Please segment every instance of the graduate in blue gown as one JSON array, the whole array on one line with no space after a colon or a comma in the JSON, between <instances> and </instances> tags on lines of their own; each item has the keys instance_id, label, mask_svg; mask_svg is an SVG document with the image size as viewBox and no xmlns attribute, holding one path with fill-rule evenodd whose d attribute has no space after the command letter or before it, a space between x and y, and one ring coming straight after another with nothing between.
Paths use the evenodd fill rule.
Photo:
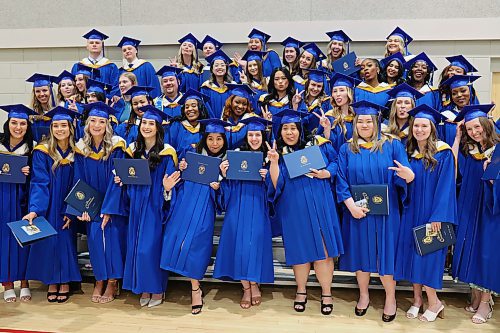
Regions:
<instances>
[{"instance_id":1,"label":"graduate in blue gown","mask_svg":"<svg viewBox=\"0 0 500 333\"><path fill-rule=\"evenodd\" d=\"M330 40L327 46L327 52L326 59L321 60L318 64L318 68L328 72L330 74L334 72L333 63L349 53L349 45L352 40L350 38L345 32L341 30L327 32L326 33Z\"/></svg>"},{"instance_id":2,"label":"graduate in blue gown","mask_svg":"<svg viewBox=\"0 0 500 333\"><path fill-rule=\"evenodd\" d=\"M410 118L409 111L415 108L418 99L424 96L422 94L407 84L403 83L388 91L388 95L390 96L390 108L388 120L383 122L381 126L382 132L399 138L405 146L409 135L409 128Z\"/></svg>"},{"instance_id":3,"label":"graduate in blue gown","mask_svg":"<svg viewBox=\"0 0 500 333\"><path fill-rule=\"evenodd\" d=\"M433 76L437 68L426 54L423 52L407 61L405 65L405 68L407 72L406 77L406 82L425 96L418 99L417 106L424 104L426 104L432 108L438 110L441 108L441 102L439 90L433 87L432 88L433 80Z\"/></svg>"},{"instance_id":4,"label":"graduate in blue gown","mask_svg":"<svg viewBox=\"0 0 500 333\"><path fill-rule=\"evenodd\" d=\"M480 78L480 76L466 75L454 75L442 83L442 87L449 91L451 96L448 105L441 110L441 114L446 118L444 122L440 124L438 129L440 138L451 146L453 144L456 134L456 125L455 118L463 108L465 106L479 104L475 90L472 84L475 81Z\"/></svg>"},{"instance_id":5,"label":"graduate in blue gown","mask_svg":"<svg viewBox=\"0 0 500 333\"><path fill-rule=\"evenodd\" d=\"M69 298L69 282L81 280L77 257L73 231L70 227L71 220L66 213L66 205L64 199L73 185L74 137L73 119L79 114L59 106L45 114L51 118L50 133L48 139L34 147L29 198L29 213L22 218L31 222L38 216L44 216L57 232L57 235L41 240L31 245L26 275L26 279L33 280L39 280L48 286L47 300L52 303L56 302L61 303L66 302Z\"/></svg>"},{"instance_id":6,"label":"graduate in blue gown","mask_svg":"<svg viewBox=\"0 0 500 333\"><path fill-rule=\"evenodd\" d=\"M370 58L362 60L360 74L360 78L364 81L356 86L354 97L355 101L365 100L383 106L385 106L389 98L387 93L392 87L388 84L384 82L381 72L381 66L377 59Z\"/></svg>"},{"instance_id":7,"label":"graduate in blue gown","mask_svg":"<svg viewBox=\"0 0 500 333\"><path fill-rule=\"evenodd\" d=\"M179 179L180 175L176 170L177 162L177 156L174 149L169 145L164 143L162 122L168 119L166 115L152 106L148 106L141 119L137 140L130 145L126 151L130 158L141 159L147 159L149 164L152 185L122 185L120 177L115 177L115 182L120 184L121 188L115 186L113 191L107 193L103 206L102 213L114 215L115 206L109 203L117 201L116 196L124 195L128 213L128 226L126 242L127 247L123 279L123 288L131 291L136 294L141 294L140 301L141 306L153 307L162 303L163 294L167 288L168 273L160 268L160 260L164 223L168 210L168 202L163 200L164 194L168 194ZM110 223L114 223L112 219Z\"/></svg>"},{"instance_id":8,"label":"graduate in blue gown","mask_svg":"<svg viewBox=\"0 0 500 333\"><path fill-rule=\"evenodd\" d=\"M303 50L299 57L299 69L297 73L293 77L294 82L294 86L297 91L303 91L308 80L309 71L317 69L319 63L327 57L324 54L315 43L310 43L304 46L303 45ZM324 83L326 87L327 82L326 78L324 78Z\"/></svg>"},{"instance_id":9,"label":"graduate in blue gown","mask_svg":"<svg viewBox=\"0 0 500 333\"><path fill-rule=\"evenodd\" d=\"M0 183L0 210L2 213L0 219L0 281L4 288L4 301L8 303L16 302L17 298L14 288L14 282L21 280L20 300L24 302L31 300L31 294L28 281L26 278L26 271L29 252L29 247L20 248L7 223L19 220L27 213L28 197L28 189L29 185L28 178L24 184L9 183L5 182ZM21 104L0 106L0 108L8 113L8 117L3 126L3 132L0 136L0 154L23 156L30 158L33 148L33 136L29 120L29 116L34 114L33 110ZM29 162L26 166L21 169L25 176L29 176L30 172Z\"/></svg>"},{"instance_id":10,"label":"graduate in blue gown","mask_svg":"<svg viewBox=\"0 0 500 333\"><path fill-rule=\"evenodd\" d=\"M223 47L223 43L208 35L206 35L202 41L196 46L202 53L206 61L201 71L200 78L200 82L203 83L211 77L210 67L210 63L207 58ZM229 61L232 63L232 60ZM232 71L231 74L232 76Z\"/></svg>"},{"instance_id":11,"label":"graduate in blue gown","mask_svg":"<svg viewBox=\"0 0 500 333\"><path fill-rule=\"evenodd\" d=\"M380 64L382 68L382 72L383 82L388 83L392 88L405 82L405 64L406 62L402 54L399 52L380 60Z\"/></svg>"},{"instance_id":12,"label":"graduate in blue gown","mask_svg":"<svg viewBox=\"0 0 500 333\"><path fill-rule=\"evenodd\" d=\"M408 50L408 45L414 40L411 36L399 27L397 27L386 37L386 41L384 57L388 57L397 53L401 53L407 60L411 54Z\"/></svg>"},{"instance_id":13,"label":"graduate in blue gown","mask_svg":"<svg viewBox=\"0 0 500 333\"><path fill-rule=\"evenodd\" d=\"M245 63L245 70L240 72L239 77L240 78L239 82L242 84L247 84L251 87L254 92L252 103L254 110L258 110L259 106L258 104L260 97L268 92L268 82L269 78L264 76L263 71L263 60L262 58L264 54L263 52L255 51L247 51L242 58Z\"/></svg>"},{"instance_id":14,"label":"graduate in blue gown","mask_svg":"<svg viewBox=\"0 0 500 333\"><path fill-rule=\"evenodd\" d=\"M130 95L124 95L132 86L137 86L137 78L134 73L128 72L122 72L119 77L119 83L118 88L119 90L114 93L112 91L110 98L110 106L115 109L115 113L114 117L116 118L118 124L125 122L129 119L132 109L130 101Z\"/></svg>"},{"instance_id":15,"label":"graduate in blue gown","mask_svg":"<svg viewBox=\"0 0 500 333\"><path fill-rule=\"evenodd\" d=\"M176 67L168 66L163 66L157 73L160 77L160 81L162 88L162 94L154 99L154 105L157 109L161 110L171 117L177 117L181 115L181 106L179 102L183 95L183 94L179 92L180 82L179 76L182 70Z\"/></svg>"},{"instance_id":16,"label":"graduate in blue gown","mask_svg":"<svg viewBox=\"0 0 500 333\"><path fill-rule=\"evenodd\" d=\"M120 68L119 73L128 72L134 73L137 79L137 85L142 86L148 86L154 88L151 92L151 97L154 98L161 95L161 88L158 79L156 75L156 71L150 62L138 58L138 48L141 41L139 40L128 37L123 37L117 46L122 49L123 59L123 67Z\"/></svg>"},{"instance_id":17,"label":"graduate in blue gown","mask_svg":"<svg viewBox=\"0 0 500 333\"><path fill-rule=\"evenodd\" d=\"M183 71L179 75L181 83L180 90L183 93L187 92L190 88L198 92L201 84L200 73L203 67L203 66L199 61L197 52L197 48L200 42L196 38L195 36L190 33L178 40L180 44L179 51L174 63L171 63L171 66L176 66Z\"/></svg>"},{"instance_id":18,"label":"graduate in blue gown","mask_svg":"<svg viewBox=\"0 0 500 333\"><path fill-rule=\"evenodd\" d=\"M161 252L161 268L188 277L191 281L192 314L196 315L202 311L203 303L203 293L200 288L200 282L203 278L210 262L212 251L214 226L220 182L213 182L209 185L183 180L174 188L170 201L170 210L166 220L166 224L163 237L163 246ZM224 158L227 150L226 128L229 124L218 119L207 119L200 121L204 127L203 136L196 146L190 150L203 155L214 157ZM180 171L184 171L189 165L183 158L179 164Z\"/></svg>"},{"instance_id":19,"label":"graduate in blue gown","mask_svg":"<svg viewBox=\"0 0 500 333\"><path fill-rule=\"evenodd\" d=\"M254 28L248 35L249 40L248 45L248 50L253 51L258 51L265 52L265 55L263 57L263 73L265 77L269 77L273 71L277 68L282 66L281 61L278 54L273 49L268 49L266 44L269 40L271 36L259 30Z\"/></svg>"},{"instance_id":20,"label":"graduate in blue gown","mask_svg":"<svg viewBox=\"0 0 500 333\"><path fill-rule=\"evenodd\" d=\"M135 141L138 135L138 130L140 122L144 112L140 110L141 107L153 104L153 99L151 95L150 95L153 90L153 87L136 86L132 86L123 96L130 96L130 101L132 110L130 114L129 119L125 122L118 125L115 130L115 134L121 137L125 140L128 146Z\"/></svg>"},{"instance_id":21,"label":"graduate in blue gown","mask_svg":"<svg viewBox=\"0 0 500 333\"><path fill-rule=\"evenodd\" d=\"M282 60L283 58L283 66L287 68L293 77L295 75L299 72L299 60L301 51L299 50L306 44L292 37L288 37L280 43L283 47Z\"/></svg>"},{"instance_id":22,"label":"graduate in blue gown","mask_svg":"<svg viewBox=\"0 0 500 333\"><path fill-rule=\"evenodd\" d=\"M208 118L209 113L206 106L207 105L208 97L194 90L188 90L179 101L181 105L181 116L173 118L167 126L165 141L174 147L180 159L184 157L186 152L192 148L192 146L199 142L201 138L200 125L199 121Z\"/></svg>"},{"instance_id":23,"label":"graduate in blue gown","mask_svg":"<svg viewBox=\"0 0 500 333\"><path fill-rule=\"evenodd\" d=\"M116 111L102 102L96 102L84 106L89 111L84 131L84 136L75 144L74 183L81 180L103 195L109 190L113 190L113 158L123 158L126 147L126 141L120 137L114 135L109 117ZM112 223L103 224L103 216L98 215L93 220L86 211L76 218L86 224L86 232L91 264L96 281L91 299L95 303L109 303L114 299L118 291L117 279L123 278L124 265L126 246L126 218L119 215L112 215Z\"/></svg>"},{"instance_id":24,"label":"graduate in blue gown","mask_svg":"<svg viewBox=\"0 0 500 333\"><path fill-rule=\"evenodd\" d=\"M257 283L274 283L274 277L271 227L269 217L266 185L264 181L268 172L266 165L267 152L266 141L266 129L272 123L261 118L253 117L240 121L246 125L247 134L243 145L236 150L258 152L263 153L262 167L259 171L263 178L259 181L255 181L224 179L221 183L222 208L226 213L217 251L213 277L220 279L241 280L243 291L243 295L239 305L244 309L261 304L261 293ZM231 166L227 159L220 164L222 176L226 177L228 168L234 168L238 166Z\"/></svg>"},{"instance_id":25,"label":"graduate in blue gown","mask_svg":"<svg viewBox=\"0 0 500 333\"><path fill-rule=\"evenodd\" d=\"M360 101L353 104L356 115L354 120L353 135L352 139L340 148L338 163L339 168L336 186L338 203L345 203L342 224L342 231L344 246L344 254L340 259L340 269L356 273L358 283L360 291L360 297L355 308L355 315L360 316L365 315L370 303L368 290L371 272L379 274L386 293L384 310L382 320L387 323L395 319L396 313L395 283L393 276L395 269L395 251L400 223L399 202L405 200L407 195L407 184L414 179L414 174L409 166L408 159L404 147L399 140L380 133L380 124L378 116L383 107L366 101ZM350 189L350 185L383 184L388 185L389 215L367 215L368 209L364 207L359 207L355 204Z\"/></svg>"},{"instance_id":26,"label":"graduate in blue gown","mask_svg":"<svg viewBox=\"0 0 500 333\"><path fill-rule=\"evenodd\" d=\"M413 232L413 228L424 225L430 226L434 232L440 232L443 223L456 224L456 203L455 160L451 147L444 142L439 140L437 134L437 125L441 120L442 116L435 110L424 104L410 111L411 116L407 152L410 157L410 165L416 177L409 187L407 204L403 212L396 251L395 280L406 280L412 282L414 295L413 304L407 312L406 317L413 320L418 317L420 309L423 305L422 288L424 284L428 300L428 308L419 319L423 321L434 321L438 315L442 317L444 306L437 295L436 289L442 289L442 284L445 262L448 251L447 247L437 251L421 256L417 251Z\"/></svg>"},{"instance_id":27,"label":"graduate in blue gown","mask_svg":"<svg viewBox=\"0 0 500 333\"><path fill-rule=\"evenodd\" d=\"M72 74L76 75L78 71L78 64L82 64L94 69L99 69L99 80L114 87L118 85L119 70L117 66L107 58L105 57L104 50L104 41L109 37L95 29L93 29L87 33L82 37L86 39L86 48L89 52L88 57L83 58L80 62L74 64L71 70Z\"/></svg>"},{"instance_id":28,"label":"graduate in blue gown","mask_svg":"<svg viewBox=\"0 0 500 333\"><path fill-rule=\"evenodd\" d=\"M79 113L83 113L83 106L82 102L84 101L79 93L75 84L75 76L68 71L64 70L61 74L54 79L54 83L58 84L57 91L57 104L71 110Z\"/></svg>"},{"instance_id":29,"label":"graduate in blue gown","mask_svg":"<svg viewBox=\"0 0 500 333\"><path fill-rule=\"evenodd\" d=\"M477 271L480 258L473 252L487 244L497 245L494 242L479 240L478 236L488 229L479 231L480 225L487 222L481 220L482 211L488 204L485 200L485 195L488 191L483 188L487 185L481 178L484 172L484 165L496 145L500 140L495 131L495 127L491 119L488 119L488 114L494 106L493 104L465 106L454 121L458 122L456 137L452 149L458 157L458 170L462 180L457 203L458 213L458 227L456 231L456 243L454 247L452 270L452 276L456 279L466 283L472 283ZM476 312L480 306L484 317L488 311L488 304L484 304L480 290L472 289L472 303L465 308L469 312ZM488 279L492 277L484 277Z\"/></svg>"},{"instance_id":30,"label":"graduate in blue gown","mask_svg":"<svg viewBox=\"0 0 500 333\"><path fill-rule=\"evenodd\" d=\"M52 88L52 84L56 79L54 76L36 73L25 81L33 83L31 99L29 106L35 113L35 115L31 116L33 136L35 141L38 142L48 135L48 129L50 125L50 118L44 115L56 106L55 99Z\"/></svg>"},{"instance_id":31,"label":"graduate in blue gown","mask_svg":"<svg viewBox=\"0 0 500 333\"><path fill-rule=\"evenodd\" d=\"M269 150L267 156L270 161L268 181L268 197L275 213L282 224L286 264L293 266L297 290L294 305L294 310L302 313L305 309L307 300L306 285L312 263L322 290L321 299L321 313L325 315L331 314L333 310L333 301L331 293L331 288L334 266L334 259L344 252L339 220L333 195L331 189L331 185L336 179L338 166L336 162L337 154L328 140L318 136L308 138L301 124L301 118L307 114L287 109L279 113L279 126L277 140L273 142L272 148L268 145ZM313 145L318 146L327 168L321 170L311 169L310 173L291 179L282 156L305 148Z\"/></svg>"},{"instance_id":32,"label":"graduate in blue gown","mask_svg":"<svg viewBox=\"0 0 500 333\"><path fill-rule=\"evenodd\" d=\"M443 83L454 75L474 75L478 70L462 55L455 56L450 56L445 58L449 61L449 65L445 67L442 71L440 76L439 89L441 96L441 107L444 109L448 108L451 102L451 93L449 85L443 85ZM474 100L473 104L479 104L479 100Z\"/></svg>"},{"instance_id":33,"label":"graduate in blue gown","mask_svg":"<svg viewBox=\"0 0 500 333\"><path fill-rule=\"evenodd\" d=\"M200 92L208 96L210 108L212 112L209 116L212 118L220 119L225 105L226 99L230 96L229 90L226 84L233 82L228 70L228 66L231 60L223 51L220 50L207 57L207 60L210 64L210 71L211 75L210 78L201 84Z\"/></svg>"},{"instance_id":34,"label":"graduate in blue gown","mask_svg":"<svg viewBox=\"0 0 500 333\"><path fill-rule=\"evenodd\" d=\"M326 110L325 116L328 118L329 122L324 124L328 125L324 127L320 124L317 131L318 135L322 135L331 142L335 150L338 152L341 146L352 137L353 120L355 115L354 110L351 105L354 101L354 88L359 81L355 78L338 73L334 73L329 81L329 90L331 93L330 104Z\"/></svg>"}]
</instances>

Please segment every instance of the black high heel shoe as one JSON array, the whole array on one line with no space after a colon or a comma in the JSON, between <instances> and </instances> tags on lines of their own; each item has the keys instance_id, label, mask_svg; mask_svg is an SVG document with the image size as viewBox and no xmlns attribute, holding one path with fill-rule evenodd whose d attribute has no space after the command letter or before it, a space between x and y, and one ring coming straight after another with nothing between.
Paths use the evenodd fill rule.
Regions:
<instances>
[{"instance_id":1,"label":"black high heel shoe","mask_svg":"<svg viewBox=\"0 0 500 333\"><path fill-rule=\"evenodd\" d=\"M197 315L200 313L201 313L204 303L204 293L202 289L201 292L201 296L202 304L200 305L192 305L192 313L193 315ZM192 289L192 292L196 292L200 290L200 287L199 287L195 290Z\"/></svg>"},{"instance_id":2,"label":"black high heel shoe","mask_svg":"<svg viewBox=\"0 0 500 333\"><path fill-rule=\"evenodd\" d=\"M332 298L332 302L333 300L332 295L321 295L321 313L324 315L330 315L333 311L333 302L330 304L326 304L323 302L323 298L328 297Z\"/></svg>"},{"instance_id":3,"label":"black high heel shoe","mask_svg":"<svg viewBox=\"0 0 500 333\"><path fill-rule=\"evenodd\" d=\"M306 296L305 300L301 302L297 301L294 301L294 310L297 312L304 312L306 308L307 300L307 293L305 292L296 292L296 295L304 295Z\"/></svg>"},{"instance_id":4,"label":"black high heel shoe","mask_svg":"<svg viewBox=\"0 0 500 333\"><path fill-rule=\"evenodd\" d=\"M384 313L383 313L382 317L382 321L385 322L392 322L396 317L396 315L397 311L392 315L388 315Z\"/></svg>"},{"instance_id":5,"label":"black high heel shoe","mask_svg":"<svg viewBox=\"0 0 500 333\"><path fill-rule=\"evenodd\" d=\"M357 308L359 307L355 306L355 311L354 311L356 316L364 316L367 312L367 311L370 306L370 302L367 307L363 309Z\"/></svg>"}]
</instances>

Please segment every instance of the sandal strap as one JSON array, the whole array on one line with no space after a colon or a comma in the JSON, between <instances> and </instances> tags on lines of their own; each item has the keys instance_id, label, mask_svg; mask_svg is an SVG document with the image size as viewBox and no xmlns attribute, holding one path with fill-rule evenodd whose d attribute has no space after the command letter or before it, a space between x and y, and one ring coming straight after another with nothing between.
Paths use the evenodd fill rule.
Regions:
<instances>
[{"instance_id":1,"label":"sandal strap","mask_svg":"<svg viewBox=\"0 0 500 333\"><path fill-rule=\"evenodd\" d=\"M296 292L296 295L306 295L307 297L307 292Z\"/></svg>"}]
</instances>

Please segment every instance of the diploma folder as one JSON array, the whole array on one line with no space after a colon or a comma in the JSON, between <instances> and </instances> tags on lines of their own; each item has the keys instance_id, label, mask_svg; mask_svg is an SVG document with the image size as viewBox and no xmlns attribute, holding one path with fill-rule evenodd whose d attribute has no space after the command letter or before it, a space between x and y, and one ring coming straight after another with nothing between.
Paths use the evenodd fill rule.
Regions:
<instances>
[{"instance_id":1,"label":"diploma folder","mask_svg":"<svg viewBox=\"0 0 500 333\"><path fill-rule=\"evenodd\" d=\"M26 182L26 177L21 171L22 168L28 165L28 157L8 154L0 154L0 183L15 183L22 184Z\"/></svg>"},{"instance_id":2,"label":"diploma folder","mask_svg":"<svg viewBox=\"0 0 500 333\"><path fill-rule=\"evenodd\" d=\"M366 214L373 215L389 215L389 207L388 190L388 186L384 184L368 184L364 185L351 185L351 194L356 206L361 207L368 208L370 211Z\"/></svg>"},{"instance_id":3,"label":"diploma folder","mask_svg":"<svg viewBox=\"0 0 500 333\"><path fill-rule=\"evenodd\" d=\"M187 152L185 158L188 166L182 173L181 178L184 180L208 185L213 182L217 182L219 179L219 168L221 161L221 159L191 152Z\"/></svg>"},{"instance_id":4,"label":"diploma folder","mask_svg":"<svg viewBox=\"0 0 500 333\"><path fill-rule=\"evenodd\" d=\"M117 176L119 176L123 184L130 185L150 185L152 184L148 160L144 159L124 159L114 158L113 160Z\"/></svg>"},{"instance_id":5,"label":"diploma folder","mask_svg":"<svg viewBox=\"0 0 500 333\"><path fill-rule=\"evenodd\" d=\"M417 251L421 256L446 248L451 245L455 244L456 240L454 229L454 226L450 223L441 223L441 230L438 232L433 232L431 228L431 224L429 223L424 225L418 226L413 228L413 233L415 242L415 246Z\"/></svg>"},{"instance_id":6,"label":"diploma folder","mask_svg":"<svg viewBox=\"0 0 500 333\"><path fill-rule=\"evenodd\" d=\"M86 183L80 179L79 179L70 191L64 200L68 204L68 208L66 212L73 215L76 210L80 214L76 215L80 217L83 212L87 212L90 216L92 220L95 220L100 214L101 209L103 201L103 195ZM74 210L70 209L73 208Z\"/></svg>"},{"instance_id":7,"label":"diploma folder","mask_svg":"<svg viewBox=\"0 0 500 333\"><path fill-rule=\"evenodd\" d=\"M484 180L495 180L499 178L500 174L500 144L497 144L494 151L492 156L491 157L491 161L488 165L481 179Z\"/></svg>"},{"instance_id":8,"label":"diploma folder","mask_svg":"<svg viewBox=\"0 0 500 333\"><path fill-rule=\"evenodd\" d=\"M312 146L301 150L295 151L295 152L283 155L284 161L290 177L292 179L306 174L311 172L310 169L317 169L317 170L325 168L326 164L322 154L318 146Z\"/></svg>"},{"instance_id":9,"label":"diploma folder","mask_svg":"<svg viewBox=\"0 0 500 333\"><path fill-rule=\"evenodd\" d=\"M263 168L263 152L237 151L227 151L227 158L229 162L229 166L226 177L227 179L240 180L258 181L262 181L262 177L258 171Z\"/></svg>"},{"instance_id":10,"label":"diploma folder","mask_svg":"<svg viewBox=\"0 0 500 333\"><path fill-rule=\"evenodd\" d=\"M33 224L29 226L29 222L27 220L23 220L7 223L19 245L22 247L29 245L35 242L57 234L56 230L52 226L44 217L38 217L33 220Z\"/></svg>"},{"instance_id":11,"label":"diploma folder","mask_svg":"<svg viewBox=\"0 0 500 333\"><path fill-rule=\"evenodd\" d=\"M355 66L355 64L357 57L354 51L345 56L333 62L333 68L335 72L349 76L356 72L360 70L360 66Z\"/></svg>"}]
</instances>

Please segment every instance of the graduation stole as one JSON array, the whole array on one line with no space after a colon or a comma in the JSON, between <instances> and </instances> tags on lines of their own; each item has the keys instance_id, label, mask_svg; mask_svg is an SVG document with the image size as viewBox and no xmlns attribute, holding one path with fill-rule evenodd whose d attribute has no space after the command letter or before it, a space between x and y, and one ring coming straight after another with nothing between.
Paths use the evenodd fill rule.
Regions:
<instances>
[{"instance_id":1,"label":"graduation stole","mask_svg":"<svg viewBox=\"0 0 500 333\"><path fill-rule=\"evenodd\" d=\"M159 153L160 156L171 156L177 168L178 160L177 154L174 148L170 145L165 143L163 148ZM130 144L128 148L125 151L129 156L133 158L136 147L135 142L131 144ZM147 159L143 156L141 156L141 159Z\"/></svg>"},{"instance_id":2,"label":"graduation stole","mask_svg":"<svg viewBox=\"0 0 500 333\"><path fill-rule=\"evenodd\" d=\"M426 94L430 92L436 91L437 89L433 87L428 86L430 85L425 84L419 91L421 93L425 95Z\"/></svg>"},{"instance_id":3,"label":"graduation stole","mask_svg":"<svg viewBox=\"0 0 500 333\"><path fill-rule=\"evenodd\" d=\"M182 93L178 93L178 96L172 101L171 101L164 95L162 95L162 105L163 107L174 108L178 106L179 106L178 101L182 98L183 94Z\"/></svg>"},{"instance_id":4,"label":"graduation stole","mask_svg":"<svg viewBox=\"0 0 500 333\"><path fill-rule=\"evenodd\" d=\"M60 165L66 165L71 163L74 162L74 151L71 151L68 155L67 157L63 158L59 152L60 151L56 150L57 155L61 158ZM39 145L35 146L33 150L36 151L34 150L40 151L44 153L50 157L48 148L47 144L37 144Z\"/></svg>"},{"instance_id":5,"label":"graduation stole","mask_svg":"<svg viewBox=\"0 0 500 333\"><path fill-rule=\"evenodd\" d=\"M437 152L441 152L449 149L450 151L451 149L451 147L446 143L442 141L437 141L436 144ZM423 154L419 153L417 149L416 149L411 156L412 158L417 159L421 159L424 157Z\"/></svg>"},{"instance_id":6,"label":"graduation stole","mask_svg":"<svg viewBox=\"0 0 500 333\"><path fill-rule=\"evenodd\" d=\"M98 152L97 153L92 150L88 156L84 153L86 147L83 141L83 139L81 139L76 143L75 148L75 154L77 154L81 155L85 157L88 157L94 160L101 160L104 156L104 152L102 149ZM125 153L126 149L126 141L122 138L118 136L113 136L112 139L112 143L113 145L110 152L111 153L116 149L122 149Z\"/></svg>"},{"instance_id":7,"label":"graduation stole","mask_svg":"<svg viewBox=\"0 0 500 333\"><path fill-rule=\"evenodd\" d=\"M194 127L186 120L185 120L181 122L182 126L189 132L193 134L198 133L199 133L200 128L200 124L199 123Z\"/></svg>"},{"instance_id":8,"label":"graduation stole","mask_svg":"<svg viewBox=\"0 0 500 333\"><path fill-rule=\"evenodd\" d=\"M122 69L128 72L131 72L138 68L145 63L146 63L146 61L142 59L138 59L137 63L133 65L133 67L131 68L122 67Z\"/></svg>"},{"instance_id":9,"label":"graduation stole","mask_svg":"<svg viewBox=\"0 0 500 333\"><path fill-rule=\"evenodd\" d=\"M218 85L213 82L211 82L207 80L202 85L202 87L205 87L210 89L221 94L226 92L228 89L229 88L225 85L222 87L216 86Z\"/></svg>"},{"instance_id":10,"label":"graduation stole","mask_svg":"<svg viewBox=\"0 0 500 333\"><path fill-rule=\"evenodd\" d=\"M274 107L281 108L289 104L288 94L280 101L278 101L274 99L269 102L269 106L270 105ZM260 96L259 100L261 103L268 94L265 94Z\"/></svg>"},{"instance_id":11,"label":"graduation stole","mask_svg":"<svg viewBox=\"0 0 500 333\"><path fill-rule=\"evenodd\" d=\"M25 143L23 144L12 151L10 151L7 147L2 144L0 144L0 154L13 155L17 155L21 156L25 155L29 152L28 147L29 146Z\"/></svg>"},{"instance_id":12,"label":"graduation stole","mask_svg":"<svg viewBox=\"0 0 500 333\"><path fill-rule=\"evenodd\" d=\"M262 85L260 84L261 83L255 80L252 80L252 82L250 84L251 87L261 91L264 91Z\"/></svg>"},{"instance_id":13,"label":"graduation stole","mask_svg":"<svg viewBox=\"0 0 500 333\"><path fill-rule=\"evenodd\" d=\"M233 133L238 132L246 125L242 123L237 123L236 125L229 127L229 131ZM258 115L252 112L253 113L246 113L242 116L241 120L254 117L259 117Z\"/></svg>"},{"instance_id":14,"label":"graduation stole","mask_svg":"<svg viewBox=\"0 0 500 333\"><path fill-rule=\"evenodd\" d=\"M182 72L184 73L188 73L193 74L191 73L199 74L197 73L196 72L196 68L195 70L194 66L188 67L189 66L185 66L182 68Z\"/></svg>"},{"instance_id":15,"label":"graduation stole","mask_svg":"<svg viewBox=\"0 0 500 333\"><path fill-rule=\"evenodd\" d=\"M305 86L305 85L307 81L307 79L302 78L299 74L293 76L293 81L303 86Z\"/></svg>"},{"instance_id":16,"label":"graduation stole","mask_svg":"<svg viewBox=\"0 0 500 333\"><path fill-rule=\"evenodd\" d=\"M469 150L469 154L476 160L484 160L491 156L492 156L493 153L495 149L495 146L491 147L483 152L481 153L477 145L474 145L474 148Z\"/></svg>"},{"instance_id":17,"label":"graduation stole","mask_svg":"<svg viewBox=\"0 0 500 333\"><path fill-rule=\"evenodd\" d=\"M379 93L385 91L392 89L391 88L388 84L384 83L380 83L377 87L373 87L369 85L364 82L362 82L356 87L359 89L373 93Z\"/></svg>"},{"instance_id":18,"label":"graduation stole","mask_svg":"<svg viewBox=\"0 0 500 333\"><path fill-rule=\"evenodd\" d=\"M358 142L359 147L366 149L370 149L373 148L374 144L373 142L367 142L364 140L360 138L359 137ZM347 141L348 142L352 142L352 138Z\"/></svg>"},{"instance_id":19,"label":"graduation stole","mask_svg":"<svg viewBox=\"0 0 500 333\"><path fill-rule=\"evenodd\" d=\"M103 67L109 64L111 64L111 62L109 59L102 57L97 63L93 64L89 59L90 58L85 58L80 61L80 63L86 66L96 69Z\"/></svg>"}]
</instances>

